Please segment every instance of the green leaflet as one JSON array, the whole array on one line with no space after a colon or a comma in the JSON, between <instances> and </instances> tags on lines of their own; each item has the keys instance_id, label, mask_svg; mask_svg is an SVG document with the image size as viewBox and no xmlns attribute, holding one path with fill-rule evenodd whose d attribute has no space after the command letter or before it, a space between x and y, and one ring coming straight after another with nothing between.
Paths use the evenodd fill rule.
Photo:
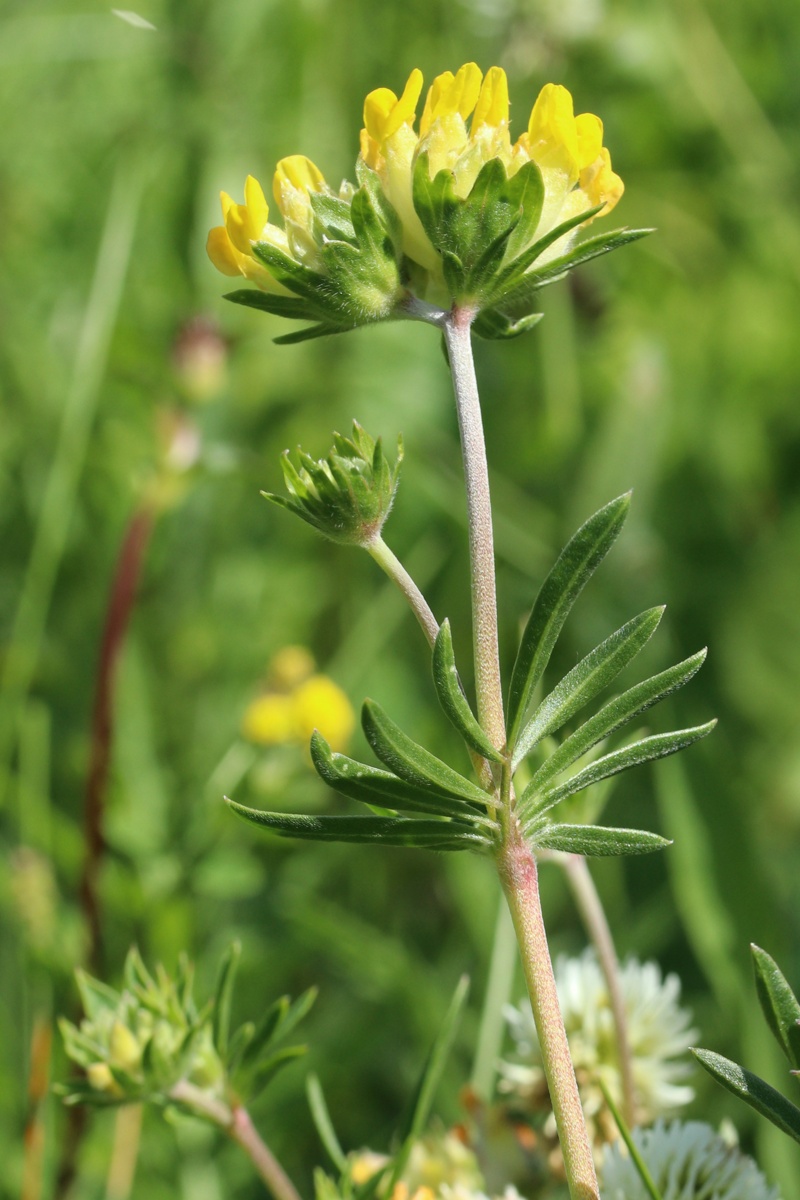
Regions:
<instances>
[{"instance_id":1,"label":"green leaflet","mask_svg":"<svg viewBox=\"0 0 800 1200\"><path fill-rule=\"evenodd\" d=\"M281 250L267 242L253 243L253 253L269 270L276 279L291 291L308 302L309 309L319 315L325 315L326 307L322 302L326 294L325 287L325 276L296 262Z\"/></svg>"},{"instance_id":2,"label":"green leaflet","mask_svg":"<svg viewBox=\"0 0 800 1200\"><path fill-rule=\"evenodd\" d=\"M514 767L545 737L558 730L578 711L608 685L617 675L640 651L658 627L664 611L664 606L648 610L625 624L591 652L572 669L542 702L521 734L511 763Z\"/></svg>"},{"instance_id":3,"label":"green leaflet","mask_svg":"<svg viewBox=\"0 0 800 1200\"><path fill-rule=\"evenodd\" d=\"M308 192L309 201L326 237L338 240L355 241L355 231L349 203L337 197L313 191Z\"/></svg>"},{"instance_id":4,"label":"green leaflet","mask_svg":"<svg viewBox=\"0 0 800 1200\"><path fill-rule=\"evenodd\" d=\"M338 326L326 323L319 323L272 339L276 345L292 345L322 337L349 331L351 327Z\"/></svg>"},{"instance_id":5,"label":"green leaflet","mask_svg":"<svg viewBox=\"0 0 800 1200\"><path fill-rule=\"evenodd\" d=\"M459 817L463 819L484 819L475 807L461 799L417 787L393 774L358 762L333 751L319 732L312 734L310 750L314 766L324 782L341 794L364 803L405 812L421 812L440 816Z\"/></svg>"},{"instance_id":6,"label":"green leaflet","mask_svg":"<svg viewBox=\"0 0 800 1200\"><path fill-rule=\"evenodd\" d=\"M476 831L473 825L459 820L410 819L370 816L331 816L319 817L302 814L279 814L249 808L227 799L230 808L238 815L269 830L279 836L305 840L345 842L367 844L372 843L446 850L477 848L486 842Z\"/></svg>"},{"instance_id":7,"label":"green leaflet","mask_svg":"<svg viewBox=\"0 0 800 1200\"><path fill-rule=\"evenodd\" d=\"M437 1088L454 1039L469 989L469 977L461 976L446 1014L430 1052L417 1087L415 1098L408 1118L399 1132L401 1147L394 1159L386 1190L386 1195L391 1195L394 1186L402 1175L414 1144L422 1134L427 1124Z\"/></svg>"},{"instance_id":8,"label":"green leaflet","mask_svg":"<svg viewBox=\"0 0 800 1200\"><path fill-rule=\"evenodd\" d=\"M543 791L548 783L585 754L599 742L673 692L691 679L705 660L706 649L629 689L621 695L611 700L567 738L535 773L527 790L531 794Z\"/></svg>"},{"instance_id":9,"label":"green leaflet","mask_svg":"<svg viewBox=\"0 0 800 1200\"><path fill-rule=\"evenodd\" d=\"M692 1049L692 1054L711 1075L728 1090L741 1099L795 1140L800 1142L800 1109L788 1100L761 1078L723 1056L704 1049Z\"/></svg>"},{"instance_id":10,"label":"green leaflet","mask_svg":"<svg viewBox=\"0 0 800 1200\"><path fill-rule=\"evenodd\" d=\"M241 944L235 940L226 952L220 964L212 1011L212 1031L213 1043L222 1061L226 1059L230 1029L231 1007L235 977L241 953Z\"/></svg>"},{"instance_id":11,"label":"green leaflet","mask_svg":"<svg viewBox=\"0 0 800 1200\"><path fill-rule=\"evenodd\" d=\"M648 737L600 757L560 785L540 793L536 789L535 776L521 797L520 808L527 814L536 817L549 810L567 797L580 791L593 784L637 765L675 753L709 734L716 725L716 719L700 726Z\"/></svg>"},{"instance_id":12,"label":"green leaflet","mask_svg":"<svg viewBox=\"0 0 800 1200\"><path fill-rule=\"evenodd\" d=\"M509 749L514 749L520 727L533 691L545 669L560 631L578 595L615 540L623 524L630 505L630 492L613 501L591 517L577 532L564 549L538 593L525 629L513 669L509 693L507 726Z\"/></svg>"},{"instance_id":13,"label":"green leaflet","mask_svg":"<svg viewBox=\"0 0 800 1200\"><path fill-rule=\"evenodd\" d=\"M253 289L241 289L225 295L224 299L237 304L291 319L309 319L309 308L307 302L299 298L268 293Z\"/></svg>"},{"instance_id":14,"label":"green leaflet","mask_svg":"<svg viewBox=\"0 0 800 1200\"><path fill-rule=\"evenodd\" d=\"M445 619L440 628L433 650L433 676L438 698L448 718L470 747L491 761L502 762L502 756L494 746L472 712L461 685L456 668L449 620Z\"/></svg>"},{"instance_id":15,"label":"green leaflet","mask_svg":"<svg viewBox=\"0 0 800 1200\"><path fill-rule=\"evenodd\" d=\"M499 309L488 308L481 311L473 324L472 328L475 334L486 340L506 340L518 337L534 328L543 317L544 313L533 313L516 320L512 320L504 315Z\"/></svg>"},{"instance_id":16,"label":"green leaflet","mask_svg":"<svg viewBox=\"0 0 800 1200\"><path fill-rule=\"evenodd\" d=\"M800 1004L786 979L771 956L753 943L751 950L754 966L757 994L769 1026L793 1069L800 1070Z\"/></svg>"},{"instance_id":17,"label":"green leaflet","mask_svg":"<svg viewBox=\"0 0 800 1200\"><path fill-rule=\"evenodd\" d=\"M487 298L487 303L502 303L505 297L509 294L523 281L525 274L534 262L556 241L599 212L602 205L583 213L577 214L558 225L536 242L529 246L508 262L505 268L496 276L495 285Z\"/></svg>"},{"instance_id":18,"label":"green leaflet","mask_svg":"<svg viewBox=\"0 0 800 1200\"><path fill-rule=\"evenodd\" d=\"M366 737L377 757L397 775L418 788L485 806L487 799L487 794L475 784L462 776L411 739L391 720L380 706L373 701L365 700L362 710L362 724Z\"/></svg>"},{"instance_id":19,"label":"green leaflet","mask_svg":"<svg viewBox=\"0 0 800 1200\"><path fill-rule=\"evenodd\" d=\"M256 1098L274 1078L278 1071L298 1058L304 1056L308 1050L307 1045L296 1045L281 1049L271 1056L260 1061L250 1074L248 1085L248 1096L250 1100Z\"/></svg>"},{"instance_id":20,"label":"green leaflet","mask_svg":"<svg viewBox=\"0 0 800 1200\"><path fill-rule=\"evenodd\" d=\"M306 1093L313 1122L322 1143L333 1163L341 1173L347 1171L348 1163L335 1131L319 1080L315 1073L310 1073L306 1081Z\"/></svg>"},{"instance_id":21,"label":"green leaflet","mask_svg":"<svg viewBox=\"0 0 800 1200\"><path fill-rule=\"evenodd\" d=\"M597 257L640 239L654 231L650 229L629 230L620 229L588 239L580 244L568 253L552 260L540 269L527 271L519 282L503 298L503 304L510 307L528 302L536 291L561 277L563 273Z\"/></svg>"},{"instance_id":22,"label":"green leaflet","mask_svg":"<svg viewBox=\"0 0 800 1200\"><path fill-rule=\"evenodd\" d=\"M543 826L540 830L532 830L529 837L535 847L583 855L608 857L649 853L663 848L671 844L669 840L651 832L636 830L588 825L555 824Z\"/></svg>"}]
</instances>

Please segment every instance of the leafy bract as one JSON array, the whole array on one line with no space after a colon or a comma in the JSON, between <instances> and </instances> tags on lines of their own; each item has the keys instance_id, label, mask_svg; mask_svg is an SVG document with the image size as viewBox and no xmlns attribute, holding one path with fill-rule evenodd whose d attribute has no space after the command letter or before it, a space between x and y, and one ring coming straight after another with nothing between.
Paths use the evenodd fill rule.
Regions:
<instances>
[{"instance_id":1,"label":"leafy bract","mask_svg":"<svg viewBox=\"0 0 800 1200\"><path fill-rule=\"evenodd\" d=\"M399 777L419 788L454 798L467 801L482 808L487 803L487 795L482 789L413 741L392 721L378 704L370 700L365 700L362 710L362 724L366 737L377 757Z\"/></svg>"},{"instance_id":2,"label":"leafy bract","mask_svg":"<svg viewBox=\"0 0 800 1200\"><path fill-rule=\"evenodd\" d=\"M667 839L648 831L604 827L589 825L547 824L530 836L533 845L541 848L586 856L607 857L649 853L663 848L672 843Z\"/></svg>"},{"instance_id":3,"label":"leafy bract","mask_svg":"<svg viewBox=\"0 0 800 1200\"><path fill-rule=\"evenodd\" d=\"M601 756L561 784L543 791L538 791L536 775L521 797L520 808L526 818L534 820L566 798L597 782L637 765L675 753L709 734L717 723L713 720L703 725L648 737Z\"/></svg>"},{"instance_id":4,"label":"leafy bract","mask_svg":"<svg viewBox=\"0 0 800 1200\"><path fill-rule=\"evenodd\" d=\"M630 492L611 502L590 518L576 533L562 552L538 593L523 635L512 673L508 702L507 730L509 747L513 750L531 696L546 667L561 629L578 595L615 540L623 524L630 505Z\"/></svg>"},{"instance_id":5,"label":"leafy bract","mask_svg":"<svg viewBox=\"0 0 800 1200\"><path fill-rule=\"evenodd\" d=\"M477 815L474 809L461 799L429 789L418 787L392 773L364 764L333 751L319 732L315 731L311 741L311 755L316 770L328 785L341 794L367 804L402 812L421 812L441 816L473 817Z\"/></svg>"},{"instance_id":6,"label":"leafy bract","mask_svg":"<svg viewBox=\"0 0 800 1200\"><path fill-rule=\"evenodd\" d=\"M751 945L754 967L757 993L763 1011L769 1025L791 1067L796 1070L800 1069L800 1004L782 972L769 954L758 946Z\"/></svg>"},{"instance_id":7,"label":"leafy bract","mask_svg":"<svg viewBox=\"0 0 800 1200\"><path fill-rule=\"evenodd\" d=\"M372 816L314 816L303 814L282 814L253 809L229 800L228 804L237 815L274 833L278 836L309 840L368 844L372 843L446 850L477 848L486 842L469 822L451 819L408 819Z\"/></svg>"},{"instance_id":8,"label":"leafy bract","mask_svg":"<svg viewBox=\"0 0 800 1200\"><path fill-rule=\"evenodd\" d=\"M493 761L502 761L502 757L478 722L470 707L461 685L456 666L449 621L445 620L440 627L433 649L433 676L438 698L447 716L469 746L483 756Z\"/></svg>"},{"instance_id":9,"label":"leafy bract","mask_svg":"<svg viewBox=\"0 0 800 1200\"><path fill-rule=\"evenodd\" d=\"M604 689L639 652L656 630L665 608L659 607L648 610L621 627L573 668L541 703L520 736L513 758L514 766L544 738L561 728L575 713Z\"/></svg>"},{"instance_id":10,"label":"leafy bract","mask_svg":"<svg viewBox=\"0 0 800 1200\"><path fill-rule=\"evenodd\" d=\"M760 1077L728 1059L711 1051L703 1049L693 1049L692 1053L701 1064L719 1083L754 1109L795 1140L800 1142L800 1109Z\"/></svg>"}]
</instances>

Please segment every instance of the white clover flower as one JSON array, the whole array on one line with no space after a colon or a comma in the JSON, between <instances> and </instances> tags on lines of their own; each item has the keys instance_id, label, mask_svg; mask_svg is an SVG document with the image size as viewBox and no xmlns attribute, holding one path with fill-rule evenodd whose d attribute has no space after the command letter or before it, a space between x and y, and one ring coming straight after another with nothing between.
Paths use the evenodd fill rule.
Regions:
<instances>
[{"instance_id":1,"label":"white clover flower","mask_svg":"<svg viewBox=\"0 0 800 1200\"><path fill-rule=\"evenodd\" d=\"M780 1200L778 1188L771 1188L753 1160L731 1146L709 1125L699 1122L672 1122L669 1126L660 1121L651 1128L634 1130L633 1138L664 1200ZM622 1144L618 1142L606 1149L601 1170L601 1181L604 1200L647 1200L647 1192L635 1167Z\"/></svg>"},{"instance_id":2,"label":"white clover flower","mask_svg":"<svg viewBox=\"0 0 800 1200\"><path fill-rule=\"evenodd\" d=\"M620 968L620 985L627 1019L638 1122L647 1123L692 1101L694 1090L682 1082L691 1069L688 1062L680 1061L697 1034L690 1026L691 1015L679 1005L680 981L674 973L663 977L658 964L630 959ZM605 981L592 949L575 958L560 957L554 964L560 1004L587 1118L595 1123L606 1107L599 1083L601 1079L617 1103L622 1103L622 1081L619 1067L616 1032ZM502 1090L525 1097L537 1092L544 1077L530 1005L526 1001L505 1011L516 1049L517 1061L500 1063ZM604 1132L614 1137L611 1127Z\"/></svg>"}]
</instances>

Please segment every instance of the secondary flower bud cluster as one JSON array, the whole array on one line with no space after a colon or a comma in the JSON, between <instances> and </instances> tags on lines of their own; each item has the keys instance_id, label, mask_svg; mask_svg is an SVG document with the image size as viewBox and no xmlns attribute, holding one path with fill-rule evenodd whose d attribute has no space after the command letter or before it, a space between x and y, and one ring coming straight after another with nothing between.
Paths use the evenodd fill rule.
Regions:
<instances>
[{"instance_id":1,"label":"secondary flower bud cluster","mask_svg":"<svg viewBox=\"0 0 800 1200\"><path fill-rule=\"evenodd\" d=\"M159 966L154 977L147 971L136 949L131 950L126 961L124 989L119 993L79 971L77 977L86 1016L78 1026L62 1018L60 1025L67 1055L85 1070L89 1090L76 1089L74 1099L102 1104L124 1103L152 1098L166 1093L181 1078L214 1095L220 1093L224 1080L224 1068L214 1048L209 1016L198 1012L191 997L191 969L184 963L174 981Z\"/></svg>"},{"instance_id":2,"label":"secondary flower bud cluster","mask_svg":"<svg viewBox=\"0 0 800 1200\"><path fill-rule=\"evenodd\" d=\"M333 446L327 458L315 460L298 448L299 467L293 463L288 451L283 456L282 465L288 496L263 493L266 498L294 513L331 540L346 544L367 546L378 537L391 509L398 482L403 456L402 440L398 438L397 457L392 467L383 452L381 440L375 440L355 421L350 439L335 432Z\"/></svg>"}]
</instances>

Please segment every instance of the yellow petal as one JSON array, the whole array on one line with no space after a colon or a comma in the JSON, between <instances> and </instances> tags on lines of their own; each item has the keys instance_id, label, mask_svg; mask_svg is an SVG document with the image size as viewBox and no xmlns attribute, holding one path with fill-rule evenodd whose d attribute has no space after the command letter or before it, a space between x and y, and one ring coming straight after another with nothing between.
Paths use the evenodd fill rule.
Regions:
<instances>
[{"instance_id":1,"label":"yellow petal","mask_svg":"<svg viewBox=\"0 0 800 1200\"><path fill-rule=\"evenodd\" d=\"M280 649L272 658L269 665L269 681L272 686L278 689L288 690L297 686L312 675L315 669L315 661L309 650L305 646L289 645Z\"/></svg>"},{"instance_id":2,"label":"yellow petal","mask_svg":"<svg viewBox=\"0 0 800 1200\"><path fill-rule=\"evenodd\" d=\"M451 72L445 72L436 78L429 91L420 126L421 137L425 135L434 121L438 118L459 114L465 121L475 107L481 90L482 73L475 63L463 64L454 77Z\"/></svg>"},{"instance_id":3,"label":"yellow petal","mask_svg":"<svg viewBox=\"0 0 800 1200\"><path fill-rule=\"evenodd\" d=\"M236 249L243 255L251 255L251 244L249 224L247 217L247 209L245 205L233 204L229 208L226 215L226 228L230 239Z\"/></svg>"},{"instance_id":4,"label":"yellow petal","mask_svg":"<svg viewBox=\"0 0 800 1200\"><path fill-rule=\"evenodd\" d=\"M585 113L579 115L574 119L578 142L578 162L581 170L591 165L601 155L603 134L603 125L601 119L593 114Z\"/></svg>"},{"instance_id":5,"label":"yellow petal","mask_svg":"<svg viewBox=\"0 0 800 1200\"><path fill-rule=\"evenodd\" d=\"M383 135L383 140L387 139L404 124L413 125L416 114L416 109L423 85L423 77L420 69L416 68L411 72L401 96L388 116L384 126Z\"/></svg>"},{"instance_id":6,"label":"yellow petal","mask_svg":"<svg viewBox=\"0 0 800 1200\"><path fill-rule=\"evenodd\" d=\"M581 172L580 181L581 189L588 195L592 208L602 203L604 207L597 216L605 216L615 207L624 192L624 182L612 169L609 151L604 146L595 162Z\"/></svg>"},{"instance_id":7,"label":"yellow petal","mask_svg":"<svg viewBox=\"0 0 800 1200\"><path fill-rule=\"evenodd\" d=\"M311 160L302 155L294 155L281 159L277 165L273 182L273 191L277 204L282 205L284 190L287 186L299 191L316 192L323 190L325 186L325 181L323 175Z\"/></svg>"},{"instance_id":8,"label":"yellow petal","mask_svg":"<svg viewBox=\"0 0 800 1200\"><path fill-rule=\"evenodd\" d=\"M364 124L368 133L375 141L379 142L383 140L383 132L386 120L398 101L396 94L388 88L379 88L369 93L365 100L363 114Z\"/></svg>"},{"instance_id":9,"label":"yellow petal","mask_svg":"<svg viewBox=\"0 0 800 1200\"><path fill-rule=\"evenodd\" d=\"M245 203L248 213L248 222L252 231L251 236L254 240L259 238L264 227L268 223L269 209L261 184L251 175L247 175L244 190Z\"/></svg>"},{"instance_id":10,"label":"yellow petal","mask_svg":"<svg viewBox=\"0 0 800 1200\"><path fill-rule=\"evenodd\" d=\"M211 229L208 235L206 247L209 258L218 271L228 276L237 276L242 274L240 263L242 257L232 244L225 227L221 226Z\"/></svg>"},{"instance_id":11,"label":"yellow petal","mask_svg":"<svg viewBox=\"0 0 800 1200\"><path fill-rule=\"evenodd\" d=\"M222 190L220 193L220 198L223 218L223 222L227 220L227 215L230 209L235 206L235 203L231 196Z\"/></svg>"},{"instance_id":12,"label":"yellow petal","mask_svg":"<svg viewBox=\"0 0 800 1200\"><path fill-rule=\"evenodd\" d=\"M569 91L561 85L547 84L541 91L532 109L528 129L528 140L531 156L538 161L561 166L569 171L578 170L578 142L572 97Z\"/></svg>"},{"instance_id":13,"label":"yellow petal","mask_svg":"<svg viewBox=\"0 0 800 1200\"><path fill-rule=\"evenodd\" d=\"M484 125L498 127L509 123L509 108L508 85L506 74L502 68L492 67L487 73L482 85L472 121L471 130L473 134Z\"/></svg>"}]
</instances>

